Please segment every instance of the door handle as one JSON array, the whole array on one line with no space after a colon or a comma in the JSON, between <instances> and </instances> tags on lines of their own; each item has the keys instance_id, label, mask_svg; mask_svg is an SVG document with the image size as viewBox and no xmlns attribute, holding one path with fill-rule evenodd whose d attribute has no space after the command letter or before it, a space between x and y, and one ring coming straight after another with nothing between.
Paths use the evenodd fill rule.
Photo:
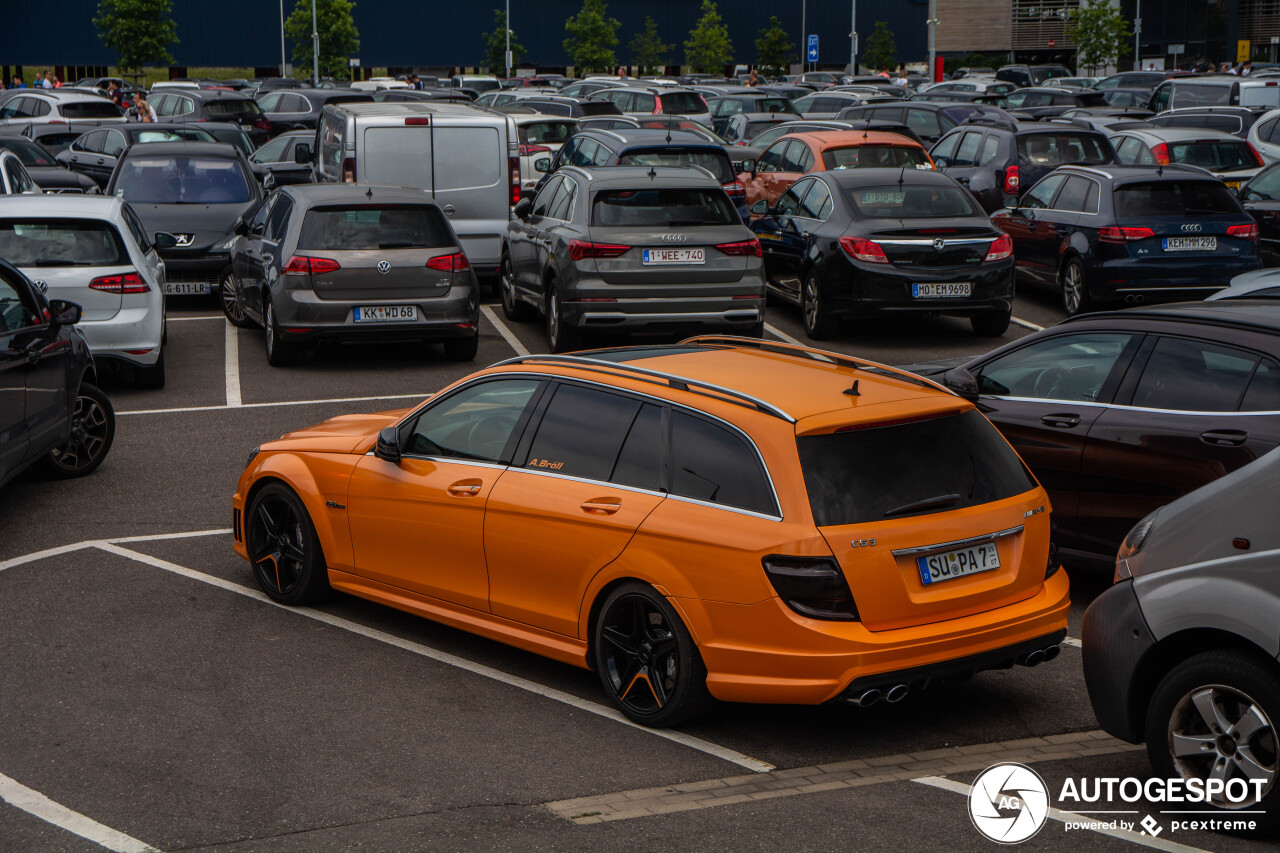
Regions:
<instances>
[{"instance_id":1,"label":"door handle","mask_svg":"<svg viewBox=\"0 0 1280 853\"><path fill-rule=\"evenodd\" d=\"M1029 221L1027 224L1027 230L1032 232L1036 231L1037 227L1037 223L1034 221Z\"/></svg>"},{"instance_id":2,"label":"door handle","mask_svg":"<svg viewBox=\"0 0 1280 853\"><path fill-rule=\"evenodd\" d=\"M1242 446L1248 438L1248 432L1236 430L1211 430L1201 433L1200 438L1203 443L1213 446Z\"/></svg>"},{"instance_id":3,"label":"door handle","mask_svg":"<svg viewBox=\"0 0 1280 853\"><path fill-rule=\"evenodd\" d=\"M620 510L621 504L619 499L606 497L593 499L586 501L581 504L581 509L588 514L607 515L612 515Z\"/></svg>"},{"instance_id":4,"label":"door handle","mask_svg":"<svg viewBox=\"0 0 1280 853\"><path fill-rule=\"evenodd\" d=\"M1069 413L1056 413L1043 416L1039 419L1044 425L1063 428L1072 428L1080 424L1080 416Z\"/></svg>"},{"instance_id":5,"label":"door handle","mask_svg":"<svg viewBox=\"0 0 1280 853\"><path fill-rule=\"evenodd\" d=\"M447 491L451 496L460 497L472 497L478 494L481 490L483 486L482 481L474 479L468 479L455 482L447 487Z\"/></svg>"},{"instance_id":6,"label":"door handle","mask_svg":"<svg viewBox=\"0 0 1280 853\"><path fill-rule=\"evenodd\" d=\"M1056 227L1056 233L1060 236L1067 236L1070 232L1069 228L1062 226Z\"/></svg>"}]
</instances>

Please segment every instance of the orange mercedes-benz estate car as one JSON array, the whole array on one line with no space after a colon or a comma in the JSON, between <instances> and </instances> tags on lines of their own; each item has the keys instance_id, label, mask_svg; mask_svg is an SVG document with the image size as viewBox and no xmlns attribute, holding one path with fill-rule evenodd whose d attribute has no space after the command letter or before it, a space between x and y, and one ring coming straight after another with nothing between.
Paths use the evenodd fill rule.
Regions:
<instances>
[{"instance_id":1,"label":"orange mercedes-benz estate car","mask_svg":"<svg viewBox=\"0 0 1280 853\"><path fill-rule=\"evenodd\" d=\"M1067 625L1068 579L1053 558L1047 495L1000 434L970 402L912 374L818 350L743 338L704 336L669 345L521 357L472 374L410 410L337 417L255 449L233 498L235 547L272 600L304 604L334 588L595 671L615 706L635 722L661 727L688 720L719 701L795 703L896 701L936 680L1053 658Z\"/></svg>"}]
</instances>

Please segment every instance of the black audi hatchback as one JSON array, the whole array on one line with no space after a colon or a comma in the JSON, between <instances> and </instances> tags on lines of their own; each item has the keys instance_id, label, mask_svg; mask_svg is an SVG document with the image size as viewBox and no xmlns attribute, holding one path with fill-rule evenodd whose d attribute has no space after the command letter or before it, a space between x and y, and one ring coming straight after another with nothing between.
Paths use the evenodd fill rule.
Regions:
<instances>
[{"instance_id":1,"label":"black audi hatchback","mask_svg":"<svg viewBox=\"0 0 1280 853\"><path fill-rule=\"evenodd\" d=\"M749 225L762 243L768 291L800 307L807 336L818 340L836 334L841 320L895 313L912 313L969 317L975 332L985 336L1003 336L1010 321L1014 291L1012 246L1009 237L993 226L969 193L954 180L932 170L865 169L823 171L803 176L783 193L772 210L761 200L750 211L761 217Z\"/></svg>"},{"instance_id":2,"label":"black audi hatchback","mask_svg":"<svg viewBox=\"0 0 1280 853\"><path fill-rule=\"evenodd\" d=\"M1198 167L1174 164L1165 166L1061 167L1037 183L1018 201L990 218L1012 238L1018 281L1048 285L1061 291L1063 308L1069 316L1083 312L1102 302L1135 304L1200 299L1229 285L1231 277L1259 268L1259 226L1217 177Z\"/></svg>"}]
</instances>

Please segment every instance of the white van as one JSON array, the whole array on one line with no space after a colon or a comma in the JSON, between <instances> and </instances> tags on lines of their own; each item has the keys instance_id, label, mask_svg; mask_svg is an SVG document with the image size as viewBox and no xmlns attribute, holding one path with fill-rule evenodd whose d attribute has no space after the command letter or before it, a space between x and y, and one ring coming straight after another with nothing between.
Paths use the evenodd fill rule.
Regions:
<instances>
[{"instance_id":1,"label":"white van","mask_svg":"<svg viewBox=\"0 0 1280 853\"><path fill-rule=\"evenodd\" d=\"M358 182L419 188L431 193L456 231L472 267L481 275L498 274L503 240L512 206L520 200L519 140L512 116L447 102L389 102L385 103L348 103L325 106L318 123L313 154L318 182Z\"/></svg>"},{"instance_id":2,"label":"white van","mask_svg":"<svg viewBox=\"0 0 1280 853\"><path fill-rule=\"evenodd\" d=\"M1256 79L1229 75L1173 77L1155 88L1147 107L1157 113L1170 109L1213 106L1236 106L1254 108L1280 108L1280 80L1263 78Z\"/></svg>"}]
</instances>

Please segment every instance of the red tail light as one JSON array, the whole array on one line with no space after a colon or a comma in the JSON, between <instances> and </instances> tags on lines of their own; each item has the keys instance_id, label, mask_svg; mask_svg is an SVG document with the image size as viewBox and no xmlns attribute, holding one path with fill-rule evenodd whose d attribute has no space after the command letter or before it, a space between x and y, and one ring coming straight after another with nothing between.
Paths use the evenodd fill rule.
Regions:
<instances>
[{"instance_id":1,"label":"red tail light","mask_svg":"<svg viewBox=\"0 0 1280 853\"><path fill-rule=\"evenodd\" d=\"M548 146L521 144L518 150L520 156L531 156L537 154L545 153L550 154L551 150Z\"/></svg>"},{"instance_id":2,"label":"red tail light","mask_svg":"<svg viewBox=\"0 0 1280 853\"><path fill-rule=\"evenodd\" d=\"M1019 169L1017 165L1011 165L1005 169L1003 190L1005 194L1016 195L1019 193L1020 185L1020 180Z\"/></svg>"},{"instance_id":3,"label":"red tail light","mask_svg":"<svg viewBox=\"0 0 1280 853\"><path fill-rule=\"evenodd\" d=\"M1265 163L1259 152L1256 149L1251 143L1246 143L1248 146L1250 151L1254 157L1258 167L1261 168L1265 166Z\"/></svg>"},{"instance_id":4,"label":"red tail light","mask_svg":"<svg viewBox=\"0 0 1280 853\"><path fill-rule=\"evenodd\" d=\"M855 237L841 237L839 242L843 250L854 259L872 263L888 264L889 260L880 245L869 240Z\"/></svg>"},{"instance_id":5,"label":"red tail light","mask_svg":"<svg viewBox=\"0 0 1280 853\"><path fill-rule=\"evenodd\" d=\"M354 183L356 180L356 163L354 158L347 157L343 161L342 168L343 176L342 178L343 182L350 182Z\"/></svg>"},{"instance_id":6,"label":"red tail light","mask_svg":"<svg viewBox=\"0 0 1280 853\"><path fill-rule=\"evenodd\" d=\"M418 117L407 117L404 121L405 126L430 126L430 117L426 116L422 116Z\"/></svg>"},{"instance_id":7,"label":"red tail light","mask_svg":"<svg viewBox=\"0 0 1280 853\"><path fill-rule=\"evenodd\" d=\"M569 252L570 258L575 261L587 258L615 258L629 251L632 247L623 245L595 243L576 239L570 241Z\"/></svg>"},{"instance_id":8,"label":"red tail light","mask_svg":"<svg viewBox=\"0 0 1280 853\"><path fill-rule=\"evenodd\" d=\"M256 120L254 123L256 128L263 130L270 130L271 125L269 119L263 117Z\"/></svg>"},{"instance_id":9,"label":"red tail light","mask_svg":"<svg viewBox=\"0 0 1280 853\"><path fill-rule=\"evenodd\" d=\"M745 187L741 182L736 180L732 182L724 184L723 188L730 197L745 196Z\"/></svg>"},{"instance_id":10,"label":"red tail light","mask_svg":"<svg viewBox=\"0 0 1280 853\"><path fill-rule=\"evenodd\" d=\"M753 237L749 240L722 244L718 244L714 247L724 254L731 256L743 256L762 257L762 251L761 244L758 238Z\"/></svg>"},{"instance_id":11,"label":"red tail light","mask_svg":"<svg viewBox=\"0 0 1280 853\"><path fill-rule=\"evenodd\" d=\"M336 261L329 259L295 255L291 257L283 271L285 275L316 275L334 272L340 269L340 264Z\"/></svg>"},{"instance_id":12,"label":"red tail light","mask_svg":"<svg viewBox=\"0 0 1280 853\"><path fill-rule=\"evenodd\" d=\"M1153 237L1154 233L1153 229L1142 227L1122 227L1108 226L1099 229L1098 238L1100 242L1109 243L1123 243L1141 240Z\"/></svg>"},{"instance_id":13,"label":"red tail light","mask_svg":"<svg viewBox=\"0 0 1280 853\"><path fill-rule=\"evenodd\" d=\"M509 157L509 167L511 184L510 189L510 203L513 207L521 201L521 174L520 161L518 157Z\"/></svg>"},{"instance_id":14,"label":"red tail light","mask_svg":"<svg viewBox=\"0 0 1280 853\"><path fill-rule=\"evenodd\" d=\"M1168 151L1168 146L1163 142L1152 147L1151 153L1158 165L1165 166L1171 163Z\"/></svg>"},{"instance_id":15,"label":"red tail light","mask_svg":"<svg viewBox=\"0 0 1280 853\"><path fill-rule=\"evenodd\" d=\"M464 253L459 252L448 255L435 257L426 262L426 267L435 270L450 272L460 272L470 269L470 264Z\"/></svg>"},{"instance_id":16,"label":"red tail light","mask_svg":"<svg viewBox=\"0 0 1280 853\"><path fill-rule=\"evenodd\" d=\"M1249 241L1257 241L1260 237L1259 227L1255 222L1248 224L1229 226L1226 231L1226 236L1242 239Z\"/></svg>"},{"instance_id":17,"label":"red tail light","mask_svg":"<svg viewBox=\"0 0 1280 853\"><path fill-rule=\"evenodd\" d=\"M92 279L88 286L92 289L115 294L132 294L145 293L151 291L148 284L136 271L122 274L103 276Z\"/></svg>"},{"instance_id":18,"label":"red tail light","mask_svg":"<svg viewBox=\"0 0 1280 853\"><path fill-rule=\"evenodd\" d=\"M1013 253L1013 244L1009 234L1002 234L991 243L987 254L984 260L986 262L1004 259L1010 257Z\"/></svg>"}]
</instances>

